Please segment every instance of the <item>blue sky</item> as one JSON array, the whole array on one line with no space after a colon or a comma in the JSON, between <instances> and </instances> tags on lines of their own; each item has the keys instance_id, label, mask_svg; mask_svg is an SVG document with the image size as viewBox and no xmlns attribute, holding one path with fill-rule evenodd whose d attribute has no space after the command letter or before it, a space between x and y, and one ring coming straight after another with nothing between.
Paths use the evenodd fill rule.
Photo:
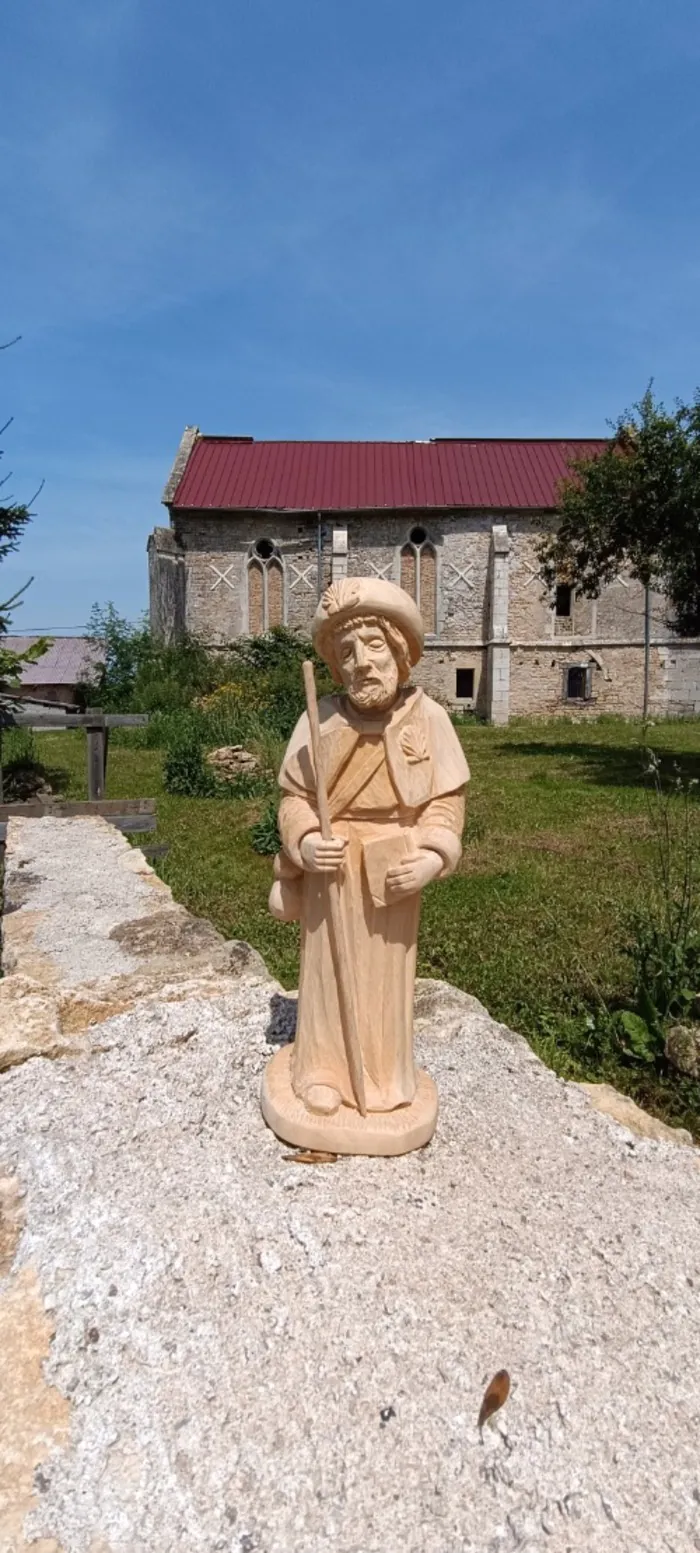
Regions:
<instances>
[{"instance_id":1,"label":"blue sky","mask_svg":"<svg viewBox=\"0 0 700 1553\"><path fill-rule=\"evenodd\" d=\"M20 553L3 564L1 597L35 574L14 629L81 627L94 600L111 600L131 619L146 606L146 535L166 515L159 498L183 428L266 437L429 437L435 435L595 435L653 379L660 397L691 396L700 380L700 6L693 0L432 0L197 0L34 0L6 0L3 16L3 114L0 128L3 232L0 340L22 334L22 343L0 354L0 421L15 416L2 442L12 493L25 498L46 480Z\"/></svg>"}]
</instances>

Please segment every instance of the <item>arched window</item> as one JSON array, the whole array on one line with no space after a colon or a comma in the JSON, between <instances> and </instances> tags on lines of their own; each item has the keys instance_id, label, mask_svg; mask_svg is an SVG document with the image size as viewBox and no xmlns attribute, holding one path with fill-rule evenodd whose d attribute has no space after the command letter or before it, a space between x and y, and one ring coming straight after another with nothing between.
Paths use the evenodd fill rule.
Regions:
<instances>
[{"instance_id":1,"label":"arched window","mask_svg":"<svg viewBox=\"0 0 700 1553\"><path fill-rule=\"evenodd\" d=\"M418 604L423 620L425 631L429 634L436 632L437 599L437 569L435 549L423 527L417 526L411 530L407 543L401 549L401 586Z\"/></svg>"},{"instance_id":2,"label":"arched window","mask_svg":"<svg viewBox=\"0 0 700 1553\"><path fill-rule=\"evenodd\" d=\"M270 539L264 538L257 541L252 548L248 563L248 629L250 634L261 634L284 622L284 579L282 563L275 545Z\"/></svg>"}]
</instances>

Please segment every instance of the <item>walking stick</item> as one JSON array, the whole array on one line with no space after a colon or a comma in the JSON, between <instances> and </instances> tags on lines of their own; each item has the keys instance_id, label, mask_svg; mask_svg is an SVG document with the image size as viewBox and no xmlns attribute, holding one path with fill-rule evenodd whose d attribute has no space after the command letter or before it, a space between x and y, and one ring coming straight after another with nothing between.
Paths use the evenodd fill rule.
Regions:
<instances>
[{"instance_id":1,"label":"walking stick","mask_svg":"<svg viewBox=\"0 0 700 1553\"><path fill-rule=\"evenodd\" d=\"M361 1052L353 993L349 980L350 962L336 878L332 875L327 881L331 954L335 973L343 1039L352 1088L359 1112L364 1117L367 1113ZM323 769L319 716L313 663L306 661L302 665L316 781L316 794L321 834L324 840L333 840L325 777Z\"/></svg>"}]
</instances>

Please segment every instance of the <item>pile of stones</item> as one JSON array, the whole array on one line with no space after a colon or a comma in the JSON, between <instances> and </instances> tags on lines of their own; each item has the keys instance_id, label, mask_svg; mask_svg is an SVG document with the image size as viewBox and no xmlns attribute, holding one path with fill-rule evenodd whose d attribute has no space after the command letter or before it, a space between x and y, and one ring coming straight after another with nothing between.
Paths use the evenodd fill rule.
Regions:
<instances>
[{"instance_id":1,"label":"pile of stones","mask_svg":"<svg viewBox=\"0 0 700 1553\"><path fill-rule=\"evenodd\" d=\"M225 746L208 753L206 757L207 762L214 771L218 779L222 781L234 781L243 774L250 775L255 774L259 769L259 763L253 754L248 751L240 744L229 746Z\"/></svg>"}]
</instances>

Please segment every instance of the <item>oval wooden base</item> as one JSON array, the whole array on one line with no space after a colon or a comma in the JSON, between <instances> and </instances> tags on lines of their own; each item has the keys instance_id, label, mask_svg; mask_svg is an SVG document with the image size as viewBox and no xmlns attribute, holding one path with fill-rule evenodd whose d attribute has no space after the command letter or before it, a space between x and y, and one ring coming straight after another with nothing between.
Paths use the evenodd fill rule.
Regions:
<instances>
[{"instance_id":1,"label":"oval wooden base","mask_svg":"<svg viewBox=\"0 0 700 1553\"><path fill-rule=\"evenodd\" d=\"M299 1147L350 1155L395 1156L418 1149L428 1143L434 1133L438 1114L438 1096L434 1082L424 1070L417 1070L417 1091L412 1104L389 1112L372 1112L362 1119L357 1111L344 1105L332 1116L317 1115L309 1111L291 1088L290 1063L293 1046L289 1044L281 1048L267 1065L263 1077L261 1093L261 1106L264 1119L273 1131L284 1141Z\"/></svg>"}]
</instances>

